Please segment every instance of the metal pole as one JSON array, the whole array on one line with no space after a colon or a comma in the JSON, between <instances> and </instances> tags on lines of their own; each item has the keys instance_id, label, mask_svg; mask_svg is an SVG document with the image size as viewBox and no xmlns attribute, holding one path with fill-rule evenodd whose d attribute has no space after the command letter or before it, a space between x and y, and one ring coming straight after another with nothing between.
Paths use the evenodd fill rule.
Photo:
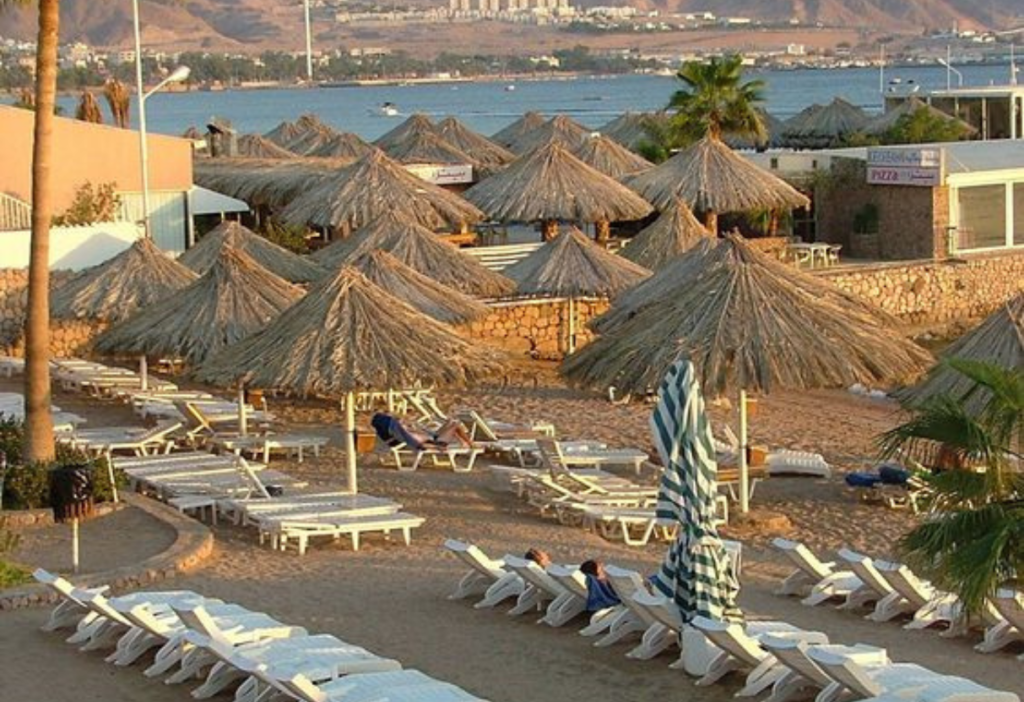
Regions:
<instances>
[{"instance_id":1,"label":"metal pole","mask_svg":"<svg viewBox=\"0 0 1024 702\"><path fill-rule=\"evenodd\" d=\"M880 48L879 78L879 92L884 95L885 89L885 45L881 43ZM884 98L883 99L883 112L885 107Z\"/></svg>"},{"instance_id":2,"label":"metal pole","mask_svg":"<svg viewBox=\"0 0 1024 702\"><path fill-rule=\"evenodd\" d=\"M345 398L345 446L347 473L347 485L351 494L358 494L356 443L355 434L356 430L355 419L355 402L354 393L348 391Z\"/></svg>"},{"instance_id":3,"label":"metal pole","mask_svg":"<svg viewBox=\"0 0 1024 702\"><path fill-rule=\"evenodd\" d=\"M951 82L952 78L951 61L951 46L947 43L946 52L946 89L950 90L952 86Z\"/></svg>"},{"instance_id":4,"label":"metal pole","mask_svg":"<svg viewBox=\"0 0 1024 702\"><path fill-rule=\"evenodd\" d=\"M310 7L309 0L304 0L305 31L306 51L306 59L307 81L311 84L313 80L312 47Z\"/></svg>"},{"instance_id":5,"label":"metal pole","mask_svg":"<svg viewBox=\"0 0 1024 702\"><path fill-rule=\"evenodd\" d=\"M575 350L575 325L574 304L574 300L573 296L569 296L568 303L568 351L571 355Z\"/></svg>"},{"instance_id":6,"label":"metal pole","mask_svg":"<svg viewBox=\"0 0 1024 702\"><path fill-rule=\"evenodd\" d=\"M80 562L79 559L79 522L77 518L72 520L72 563L73 573L78 574Z\"/></svg>"},{"instance_id":7,"label":"metal pole","mask_svg":"<svg viewBox=\"0 0 1024 702\"><path fill-rule=\"evenodd\" d=\"M238 394L237 398L238 408L238 417L239 433L243 436L247 436L247 411L245 397L244 384L239 381L238 388Z\"/></svg>"},{"instance_id":8,"label":"metal pole","mask_svg":"<svg viewBox=\"0 0 1024 702\"><path fill-rule=\"evenodd\" d=\"M747 396L745 390L740 390L739 397L739 455L738 459L739 475L739 496L740 512L746 515L749 511L749 476L747 454L748 441L747 418Z\"/></svg>"},{"instance_id":9,"label":"metal pole","mask_svg":"<svg viewBox=\"0 0 1024 702\"><path fill-rule=\"evenodd\" d=\"M142 52L139 9L138 0L133 0L133 11L136 69L136 84L138 107L140 146L141 183L143 200L143 220L144 236L150 237L150 212L147 131L142 61Z\"/></svg>"},{"instance_id":10,"label":"metal pole","mask_svg":"<svg viewBox=\"0 0 1024 702\"><path fill-rule=\"evenodd\" d=\"M146 355L141 355L139 361L140 389L144 391L148 390L148 363Z\"/></svg>"}]
</instances>

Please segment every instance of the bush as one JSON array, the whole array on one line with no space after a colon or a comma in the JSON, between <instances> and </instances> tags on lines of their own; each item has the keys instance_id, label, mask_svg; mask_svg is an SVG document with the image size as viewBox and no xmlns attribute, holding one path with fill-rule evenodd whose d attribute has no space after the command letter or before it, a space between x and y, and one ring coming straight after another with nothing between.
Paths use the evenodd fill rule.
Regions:
<instances>
[{"instance_id":1,"label":"bush","mask_svg":"<svg viewBox=\"0 0 1024 702\"><path fill-rule=\"evenodd\" d=\"M29 572L17 565L5 560L5 556L19 546L20 539L17 535L0 529L0 589L21 585L31 580Z\"/></svg>"}]
</instances>

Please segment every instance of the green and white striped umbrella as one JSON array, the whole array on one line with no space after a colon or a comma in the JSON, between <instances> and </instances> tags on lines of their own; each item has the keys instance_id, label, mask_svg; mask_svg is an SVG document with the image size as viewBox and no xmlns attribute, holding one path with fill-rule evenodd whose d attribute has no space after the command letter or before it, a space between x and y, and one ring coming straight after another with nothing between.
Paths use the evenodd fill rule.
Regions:
<instances>
[{"instance_id":1,"label":"green and white striped umbrella","mask_svg":"<svg viewBox=\"0 0 1024 702\"><path fill-rule=\"evenodd\" d=\"M712 431L693 364L689 359L673 363L659 388L659 398L650 421L655 444L665 468L661 480L656 511L658 522L663 525L678 524L678 534L653 581L656 588L678 604L684 623L699 615L714 620L742 621L742 614L736 603L739 585L724 547L714 526L717 468Z\"/></svg>"}]
</instances>

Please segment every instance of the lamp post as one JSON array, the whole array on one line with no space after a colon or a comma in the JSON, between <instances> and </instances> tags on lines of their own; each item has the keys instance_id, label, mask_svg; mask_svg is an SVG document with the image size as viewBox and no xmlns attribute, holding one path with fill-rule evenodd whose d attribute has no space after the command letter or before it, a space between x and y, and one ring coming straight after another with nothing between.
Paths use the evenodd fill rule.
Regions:
<instances>
[{"instance_id":1,"label":"lamp post","mask_svg":"<svg viewBox=\"0 0 1024 702\"><path fill-rule=\"evenodd\" d=\"M140 137L140 160L143 202L143 219L144 235L150 238L150 211L148 165L147 130L145 104L146 99L169 83L186 81L190 73L190 69L186 66L180 66L148 92L144 92L141 38L138 0L133 0L133 14L135 49L136 85L138 100L139 131Z\"/></svg>"},{"instance_id":2,"label":"lamp post","mask_svg":"<svg viewBox=\"0 0 1024 702\"><path fill-rule=\"evenodd\" d=\"M312 48L310 5L309 0L304 0L305 39L307 81L311 86L313 79Z\"/></svg>"}]
</instances>

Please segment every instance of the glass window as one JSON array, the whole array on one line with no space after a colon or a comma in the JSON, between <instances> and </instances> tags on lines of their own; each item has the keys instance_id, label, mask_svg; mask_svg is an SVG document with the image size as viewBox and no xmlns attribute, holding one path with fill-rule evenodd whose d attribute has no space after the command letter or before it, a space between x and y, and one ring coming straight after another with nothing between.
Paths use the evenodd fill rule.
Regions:
<instances>
[{"instance_id":1,"label":"glass window","mask_svg":"<svg viewBox=\"0 0 1024 702\"><path fill-rule=\"evenodd\" d=\"M1017 246L1024 246L1024 182L1013 184L1013 222L1014 230L1013 243Z\"/></svg>"},{"instance_id":2,"label":"glass window","mask_svg":"<svg viewBox=\"0 0 1024 702\"><path fill-rule=\"evenodd\" d=\"M1006 246L1006 187L1000 184L961 188L958 192L960 215L958 231L958 249L965 250Z\"/></svg>"}]
</instances>

